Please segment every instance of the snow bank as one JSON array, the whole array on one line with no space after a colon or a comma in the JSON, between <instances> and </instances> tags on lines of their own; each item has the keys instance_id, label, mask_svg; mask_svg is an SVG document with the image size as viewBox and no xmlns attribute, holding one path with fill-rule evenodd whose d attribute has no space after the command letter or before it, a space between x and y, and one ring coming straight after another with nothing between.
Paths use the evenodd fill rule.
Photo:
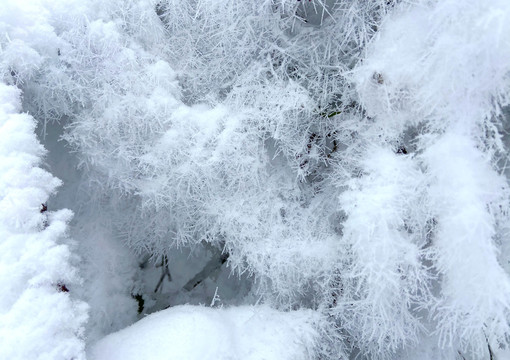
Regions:
<instances>
[{"instance_id":1,"label":"snow bank","mask_svg":"<svg viewBox=\"0 0 510 360\"><path fill-rule=\"evenodd\" d=\"M155 313L127 328L106 337L93 346L89 355L89 360L150 360L195 360L215 359L250 360L260 359L271 360L295 360L311 358L314 344L318 334L313 327L317 314L312 311L279 312L264 306L252 307L237 307L226 309L217 309L187 305L175 307Z\"/></svg>"},{"instance_id":2,"label":"snow bank","mask_svg":"<svg viewBox=\"0 0 510 360\"><path fill-rule=\"evenodd\" d=\"M66 209L55 212L49 211L43 205L61 182L38 166L45 151L34 135L35 120L27 114L20 114L19 89L0 83L0 187L0 290L0 359L18 360L37 359L66 360L70 359L81 360L85 358L82 336L83 325L87 317L87 304L73 299L70 295L77 280L76 269L72 265L73 254L65 243L67 224L73 213Z\"/></svg>"}]
</instances>

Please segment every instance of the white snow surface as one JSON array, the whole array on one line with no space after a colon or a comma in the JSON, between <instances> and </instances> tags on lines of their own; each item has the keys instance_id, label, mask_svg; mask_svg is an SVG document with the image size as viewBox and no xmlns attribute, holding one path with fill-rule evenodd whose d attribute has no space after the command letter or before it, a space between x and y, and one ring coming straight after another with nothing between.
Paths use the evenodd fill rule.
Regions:
<instances>
[{"instance_id":1,"label":"white snow surface","mask_svg":"<svg viewBox=\"0 0 510 360\"><path fill-rule=\"evenodd\" d=\"M41 207L62 182L40 167L45 150L37 140L34 131L37 122L30 115L20 113L20 93L17 88L0 83L0 182L0 360L85 360L83 326L87 318L87 305L73 297L74 286L80 283L73 263L73 257L66 234L67 225L73 213L66 209L55 211L43 211Z\"/></svg>"},{"instance_id":2,"label":"white snow surface","mask_svg":"<svg viewBox=\"0 0 510 360\"><path fill-rule=\"evenodd\" d=\"M280 312L265 306L247 306L231 308L209 308L201 306L182 305L164 310L150 315L129 327L104 338L94 345L88 355L89 360L196 360L214 359L219 360L273 360L291 360L308 359L312 357L312 349L318 334L313 325L316 319L316 313L310 310Z\"/></svg>"}]
</instances>

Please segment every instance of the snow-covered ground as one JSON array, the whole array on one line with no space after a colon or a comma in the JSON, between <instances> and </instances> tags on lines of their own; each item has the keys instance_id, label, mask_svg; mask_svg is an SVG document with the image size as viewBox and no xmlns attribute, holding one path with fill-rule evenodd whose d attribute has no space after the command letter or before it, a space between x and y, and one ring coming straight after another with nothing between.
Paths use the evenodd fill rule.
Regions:
<instances>
[{"instance_id":1,"label":"snow-covered ground","mask_svg":"<svg viewBox=\"0 0 510 360\"><path fill-rule=\"evenodd\" d=\"M92 347L88 360L246 360L301 360L310 359L319 334L312 325L318 320L314 311L279 312L264 306L237 307L225 309L183 305L163 310L148 316L125 329L107 336Z\"/></svg>"}]
</instances>

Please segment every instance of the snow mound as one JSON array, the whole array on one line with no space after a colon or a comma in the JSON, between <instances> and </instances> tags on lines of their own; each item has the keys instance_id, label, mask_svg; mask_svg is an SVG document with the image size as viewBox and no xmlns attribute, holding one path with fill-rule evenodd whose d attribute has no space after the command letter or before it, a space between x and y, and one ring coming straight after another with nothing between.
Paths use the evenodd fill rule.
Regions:
<instances>
[{"instance_id":1,"label":"snow mound","mask_svg":"<svg viewBox=\"0 0 510 360\"><path fill-rule=\"evenodd\" d=\"M73 212L66 209L51 212L46 205L50 196L62 182L40 167L45 150L38 141L34 132L36 121L31 115L19 112L21 108L20 91L13 86L8 86L0 82L0 171L0 290L0 359L11 360L85 360L83 328L87 318L87 304L74 298L74 285L78 285L80 280L73 264L75 260L66 233Z\"/></svg>"},{"instance_id":2,"label":"snow mound","mask_svg":"<svg viewBox=\"0 0 510 360\"><path fill-rule=\"evenodd\" d=\"M93 346L88 356L89 360L114 360L118 359L129 360L171 360L175 359L200 360L213 359L220 360L253 360L257 359L278 360L290 359L295 360L312 358L314 344L318 334L313 325L317 316L312 310L302 311L280 312L265 306L247 307L234 307L227 309L217 309L186 305L175 307L152 314L129 327L106 337Z\"/></svg>"}]
</instances>

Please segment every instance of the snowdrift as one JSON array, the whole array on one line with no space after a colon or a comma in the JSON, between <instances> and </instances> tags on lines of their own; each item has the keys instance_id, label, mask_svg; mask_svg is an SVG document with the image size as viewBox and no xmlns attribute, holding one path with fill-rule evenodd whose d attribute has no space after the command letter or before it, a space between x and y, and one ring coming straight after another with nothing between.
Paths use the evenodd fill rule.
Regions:
<instances>
[{"instance_id":1,"label":"snowdrift","mask_svg":"<svg viewBox=\"0 0 510 360\"><path fill-rule=\"evenodd\" d=\"M93 346L89 355L89 360L174 360L201 360L214 359L221 360L236 359L253 360L259 359L272 360L290 360L309 359L318 333L313 327L316 315L313 311L279 312L264 306L217 309L185 305L171 308L150 315L129 327L104 338Z\"/></svg>"}]
</instances>

